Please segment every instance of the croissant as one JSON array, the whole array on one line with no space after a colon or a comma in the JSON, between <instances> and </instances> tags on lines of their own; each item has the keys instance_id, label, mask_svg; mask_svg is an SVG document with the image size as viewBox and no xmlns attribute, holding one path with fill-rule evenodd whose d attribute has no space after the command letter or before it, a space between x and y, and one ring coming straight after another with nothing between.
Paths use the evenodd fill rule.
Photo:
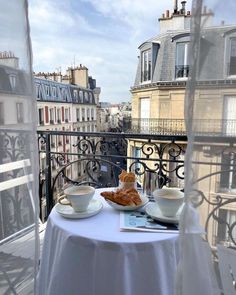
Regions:
<instances>
[{"instance_id":1,"label":"croissant","mask_svg":"<svg viewBox=\"0 0 236 295\"><path fill-rule=\"evenodd\" d=\"M120 205L127 206L134 206L139 205L143 202L142 201L139 194L136 189L132 188L128 189L120 189L114 192L112 191L109 192L109 191L102 192L101 195L102 196L106 199L110 200Z\"/></svg>"}]
</instances>

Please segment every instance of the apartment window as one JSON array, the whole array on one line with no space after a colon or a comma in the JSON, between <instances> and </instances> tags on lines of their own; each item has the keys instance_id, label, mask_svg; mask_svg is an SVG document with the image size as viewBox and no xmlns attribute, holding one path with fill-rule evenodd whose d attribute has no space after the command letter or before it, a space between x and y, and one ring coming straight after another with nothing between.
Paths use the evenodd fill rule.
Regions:
<instances>
[{"instance_id":1,"label":"apartment window","mask_svg":"<svg viewBox=\"0 0 236 295\"><path fill-rule=\"evenodd\" d=\"M0 103L0 124L3 125L4 123L4 105L1 101Z\"/></svg>"},{"instance_id":2,"label":"apartment window","mask_svg":"<svg viewBox=\"0 0 236 295\"><path fill-rule=\"evenodd\" d=\"M44 109L43 108L39 108L38 110L39 120L39 125L43 125L44 123Z\"/></svg>"},{"instance_id":3,"label":"apartment window","mask_svg":"<svg viewBox=\"0 0 236 295\"><path fill-rule=\"evenodd\" d=\"M78 107L76 110L76 119L78 123L80 120L80 110Z\"/></svg>"},{"instance_id":4,"label":"apartment window","mask_svg":"<svg viewBox=\"0 0 236 295\"><path fill-rule=\"evenodd\" d=\"M86 109L82 108L82 121L85 121L85 110Z\"/></svg>"},{"instance_id":5,"label":"apartment window","mask_svg":"<svg viewBox=\"0 0 236 295\"><path fill-rule=\"evenodd\" d=\"M48 106L45 106L45 123L49 123L49 113Z\"/></svg>"},{"instance_id":6,"label":"apartment window","mask_svg":"<svg viewBox=\"0 0 236 295\"><path fill-rule=\"evenodd\" d=\"M236 38L231 38L230 41L230 52L229 69L229 75L236 75Z\"/></svg>"},{"instance_id":7,"label":"apartment window","mask_svg":"<svg viewBox=\"0 0 236 295\"><path fill-rule=\"evenodd\" d=\"M56 97L56 87L54 85L52 88L52 96L55 97Z\"/></svg>"},{"instance_id":8,"label":"apartment window","mask_svg":"<svg viewBox=\"0 0 236 295\"><path fill-rule=\"evenodd\" d=\"M78 97L78 91L77 90L73 90L73 95L76 100Z\"/></svg>"},{"instance_id":9,"label":"apartment window","mask_svg":"<svg viewBox=\"0 0 236 295\"><path fill-rule=\"evenodd\" d=\"M142 67L141 76L141 81L143 82L147 82L151 80L151 49L148 50L144 51L143 50L141 57L142 55L141 64L141 69Z\"/></svg>"},{"instance_id":10,"label":"apartment window","mask_svg":"<svg viewBox=\"0 0 236 295\"><path fill-rule=\"evenodd\" d=\"M67 109L65 109L65 122L68 122L69 120L69 110Z\"/></svg>"},{"instance_id":11,"label":"apartment window","mask_svg":"<svg viewBox=\"0 0 236 295\"><path fill-rule=\"evenodd\" d=\"M87 121L91 120L90 119L90 109L87 109Z\"/></svg>"},{"instance_id":12,"label":"apartment window","mask_svg":"<svg viewBox=\"0 0 236 295\"><path fill-rule=\"evenodd\" d=\"M228 228L226 224L227 222L229 225L233 225L236 221L236 212L232 210L220 209L219 210L219 218L224 222L218 222L218 228L217 239L216 244L222 242L222 241L228 243L226 242L231 241L231 237L230 237ZM236 228L234 227L233 226L232 235L235 240L236 236Z\"/></svg>"},{"instance_id":13,"label":"apartment window","mask_svg":"<svg viewBox=\"0 0 236 295\"><path fill-rule=\"evenodd\" d=\"M189 73L188 55L189 47L189 42L178 42L180 43L176 43L176 54L175 73L175 78L187 78Z\"/></svg>"},{"instance_id":14,"label":"apartment window","mask_svg":"<svg viewBox=\"0 0 236 295\"><path fill-rule=\"evenodd\" d=\"M23 108L23 103L16 103L17 118L17 122L19 123L23 123L24 119Z\"/></svg>"},{"instance_id":15,"label":"apartment window","mask_svg":"<svg viewBox=\"0 0 236 295\"><path fill-rule=\"evenodd\" d=\"M222 163L221 169L222 171L220 175L220 189L223 189L227 191L229 190L236 189L236 155L232 153L224 154L223 152L221 159L221 165Z\"/></svg>"},{"instance_id":16,"label":"apartment window","mask_svg":"<svg viewBox=\"0 0 236 295\"><path fill-rule=\"evenodd\" d=\"M46 92L46 95L49 96L50 92L49 86L47 84L45 88Z\"/></svg>"},{"instance_id":17,"label":"apartment window","mask_svg":"<svg viewBox=\"0 0 236 295\"><path fill-rule=\"evenodd\" d=\"M60 123L61 123L61 109L58 108L57 111L57 122Z\"/></svg>"},{"instance_id":18,"label":"apartment window","mask_svg":"<svg viewBox=\"0 0 236 295\"><path fill-rule=\"evenodd\" d=\"M12 90L14 90L16 86L16 75L12 74L10 75L9 76L10 82Z\"/></svg>"},{"instance_id":19,"label":"apartment window","mask_svg":"<svg viewBox=\"0 0 236 295\"><path fill-rule=\"evenodd\" d=\"M91 109L91 120L95 120L94 115L94 109Z\"/></svg>"},{"instance_id":20,"label":"apartment window","mask_svg":"<svg viewBox=\"0 0 236 295\"><path fill-rule=\"evenodd\" d=\"M89 94L89 102L92 103L93 101L93 96L91 92Z\"/></svg>"},{"instance_id":21,"label":"apartment window","mask_svg":"<svg viewBox=\"0 0 236 295\"><path fill-rule=\"evenodd\" d=\"M85 92L84 95L84 102L87 103L89 102L88 92Z\"/></svg>"},{"instance_id":22,"label":"apartment window","mask_svg":"<svg viewBox=\"0 0 236 295\"><path fill-rule=\"evenodd\" d=\"M52 108L51 107L49 111L50 119L50 124L54 124L54 109Z\"/></svg>"},{"instance_id":23,"label":"apartment window","mask_svg":"<svg viewBox=\"0 0 236 295\"><path fill-rule=\"evenodd\" d=\"M224 119L224 130L223 130L226 135L232 136L236 136L236 97L234 96L228 96L224 97L224 111L223 115Z\"/></svg>"},{"instance_id":24,"label":"apartment window","mask_svg":"<svg viewBox=\"0 0 236 295\"><path fill-rule=\"evenodd\" d=\"M80 89L79 94L80 102L83 103L83 91L81 90Z\"/></svg>"}]
</instances>

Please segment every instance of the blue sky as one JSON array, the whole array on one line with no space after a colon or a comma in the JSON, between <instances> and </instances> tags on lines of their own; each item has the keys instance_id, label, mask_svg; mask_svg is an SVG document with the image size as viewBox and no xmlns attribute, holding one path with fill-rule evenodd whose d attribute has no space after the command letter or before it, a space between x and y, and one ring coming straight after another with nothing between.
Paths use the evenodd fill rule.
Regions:
<instances>
[{"instance_id":1,"label":"blue sky","mask_svg":"<svg viewBox=\"0 0 236 295\"><path fill-rule=\"evenodd\" d=\"M173 8L173 0L66 0L29 0L29 13L31 29L31 35L33 51L34 71L55 71L60 68L64 72L68 66L82 64L88 67L90 73L97 81L97 85L101 87L101 101L107 101L115 103L123 101L129 101L131 96L129 91L134 82L137 64L138 46L146 40L158 34L159 27L158 23L158 19L168 8L171 12ZM189 9L190 1L187 7Z\"/></svg>"}]
</instances>

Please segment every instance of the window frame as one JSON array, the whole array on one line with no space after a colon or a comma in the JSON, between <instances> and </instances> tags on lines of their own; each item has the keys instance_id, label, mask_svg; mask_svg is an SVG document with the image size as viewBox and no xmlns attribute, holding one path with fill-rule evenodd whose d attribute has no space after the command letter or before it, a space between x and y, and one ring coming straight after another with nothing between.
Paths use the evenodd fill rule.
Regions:
<instances>
[{"instance_id":1,"label":"window frame","mask_svg":"<svg viewBox=\"0 0 236 295\"><path fill-rule=\"evenodd\" d=\"M152 48L150 48L143 50L141 53L141 84L150 83L152 79ZM146 75L147 72L147 78L145 77ZM147 58L145 62L145 57Z\"/></svg>"}]
</instances>

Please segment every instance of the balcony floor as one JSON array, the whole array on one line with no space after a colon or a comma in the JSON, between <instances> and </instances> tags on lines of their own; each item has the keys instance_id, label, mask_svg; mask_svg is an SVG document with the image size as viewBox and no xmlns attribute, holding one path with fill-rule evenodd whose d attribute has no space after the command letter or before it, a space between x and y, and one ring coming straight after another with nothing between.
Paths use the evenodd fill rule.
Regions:
<instances>
[{"instance_id":1,"label":"balcony floor","mask_svg":"<svg viewBox=\"0 0 236 295\"><path fill-rule=\"evenodd\" d=\"M13 294L26 295L33 294L33 287L32 274L33 270L34 250L34 232L29 232L23 236L0 246L0 294ZM43 242L44 235L46 224L41 224L39 228L40 246L40 254L41 254ZM19 279L22 283L18 285L15 281ZM10 284L13 287L9 287ZM7 280L9 281L7 284Z\"/></svg>"}]
</instances>

